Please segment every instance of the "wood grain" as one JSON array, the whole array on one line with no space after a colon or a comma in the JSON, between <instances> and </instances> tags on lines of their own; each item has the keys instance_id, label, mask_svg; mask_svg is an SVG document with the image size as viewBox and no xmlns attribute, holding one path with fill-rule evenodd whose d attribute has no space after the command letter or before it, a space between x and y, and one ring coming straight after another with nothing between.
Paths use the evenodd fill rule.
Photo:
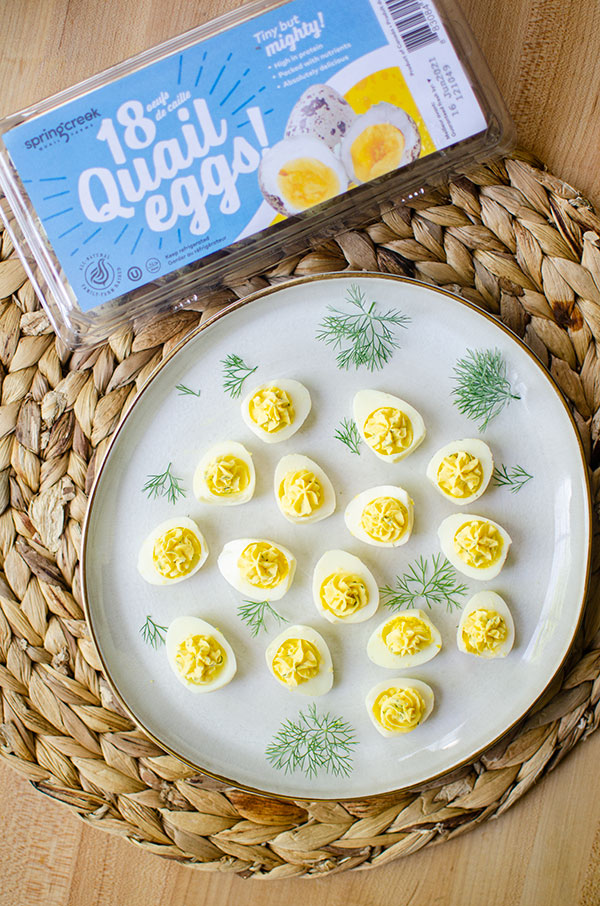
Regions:
<instances>
[{"instance_id":1,"label":"wood grain","mask_svg":"<svg viewBox=\"0 0 600 906\"><path fill-rule=\"evenodd\" d=\"M581 745L556 771L499 820L443 846L427 850L379 870L327 878L320 881L247 882L227 875L209 874L159 859L78 820L72 812L43 796L5 766L0 767L0 806L4 844L0 850L1 900L4 906L85 906L152 906L161 902L176 906L200 902L209 906L234 902L243 906L293 906L311 898L328 906L348 904L419 906L565 906L596 906L600 901L600 798L596 794L600 737ZM600 119L597 115L600 86L600 4L595 0L572 3L556 0L463 0L463 8L515 119L521 141L541 157L553 172L575 185L600 206ZM0 114L12 112L236 5L234 0L188 0L178 5L159 0L0 0Z\"/></svg>"}]
</instances>

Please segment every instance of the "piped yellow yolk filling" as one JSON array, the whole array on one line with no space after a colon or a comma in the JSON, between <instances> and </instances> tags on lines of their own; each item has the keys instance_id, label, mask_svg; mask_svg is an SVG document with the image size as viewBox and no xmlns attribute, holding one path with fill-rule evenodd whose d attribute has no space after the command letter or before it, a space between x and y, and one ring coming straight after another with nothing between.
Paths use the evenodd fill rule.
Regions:
<instances>
[{"instance_id":1,"label":"piped yellow yolk filling","mask_svg":"<svg viewBox=\"0 0 600 906\"><path fill-rule=\"evenodd\" d=\"M432 641L432 637L430 628L425 621L415 616L403 615L389 621L384 626L382 632L382 640L392 654L402 656L413 655L420 651Z\"/></svg>"},{"instance_id":2,"label":"piped yellow yolk filling","mask_svg":"<svg viewBox=\"0 0 600 906\"><path fill-rule=\"evenodd\" d=\"M339 178L333 169L317 159L309 157L304 157L290 160L279 171L277 177L278 188L284 201L298 210L302 210L318 204L340 193L341 189Z\"/></svg>"},{"instance_id":3,"label":"piped yellow yolk filling","mask_svg":"<svg viewBox=\"0 0 600 906\"><path fill-rule=\"evenodd\" d=\"M200 542L194 532L184 527L174 527L158 537L154 544L152 556L153 563L158 573L166 579L177 579L188 575L198 564L202 552Z\"/></svg>"},{"instance_id":4,"label":"piped yellow yolk filling","mask_svg":"<svg viewBox=\"0 0 600 906\"><path fill-rule=\"evenodd\" d=\"M454 536L454 548L457 555L466 565L478 569L490 568L501 556L503 548L503 539L497 528L487 521L473 520L462 525Z\"/></svg>"},{"instance_id":5,"label":"piped yellow yolk filling","mask_svg":"<svg viewBox=\"0 0 600 906\"><path fill-rule=\"evenodd\" d=\"M466 618L461 631L463 642L467 651L473 654L480 655L486 652L494 653L503 644L507 637L508 631L506 623L502 616L495 611L486 609L479 609L474 611Z\"/></svg>"},{"instance_id":6,"label":"piped yellow yolk filling","mask_svg":"<svg viewBox=\"0 0 600 906\"><path fill-rule=\"evenodd\" d=\"M195 635L190 635L179 644L175 655L175 664L181 676L191 683L199 685L211 682L215 679L224 667L226 660L226 654L219 642L211 636Z\"/></svg>"},{"instance_id":7,"label":"piped yellow yolk filling","mask_svg":"<svg viewBox=\"0 0 600 906\"><path fill-rule=\"evenodd\" d=\"M411 421L405 413L398 409L391 407L382 407L372 412L365 421L363 428L365 438L370 447L380 454L387 456L396 455L409 448L413 440L413 429Z\"/></svg>"},{"instance_id":8,"label":"piped yellow yolk filling","mask_svg":"<svg viewBox=\"0 0 600 906\"><path fill-rule=\"evenodd\" d=\"M398 128L389 123L381 123L367 126L353 142L351 148L351 155L355 174L360 181L365 182L397 168L400 164L404 150L405 142L403 134Z\"/></svg>"},{"instance_id":9,"label":"piped yellow yolk filling","mask_svg":"<svg viewBox=\"0 0 600 906\"><path fill-rule=\"evenodd\" d=\"M293 423L295 414L291 398L287 392L275 386L258 390L252 397L249 404L249 413L251 420L267 433L274 433Z\"/></svg>"},{"instance_id":10,"label":"piped yellow yolk filling","mask_svg":"<svg viewBox=\"0 0 600 906\"><path fill-rule=\"evenodd\" d=\"M386 730L397 733L409 732L418 726L422 720L425 712L425 702L419 691L414 688L399 688L391 687L379 693L373 705L373 713L376 719Z\"/></svg>"},{"instance_id":11,"label":"piped yellow yolk filling","mask_svg":"<svg viewBox=\"0 0 600 906\"><path fill-rule=\"evenodd\" d=\"M360 576L342 573L335 573L327 577L322 584L320 590L320 598L323 608L340 618L347 617L357 612L368 604L368 592L365 582Z\"/></svg>"},{"instance_id":12,"label":"piped yellow yolk filling","mask_svg":"<svg viewBox=\"0 0 600 906\"><path fill-rule=\"evenodd\" d=\"M289 562L282 550L265 542L254 542L244 548L238 560L238 569L242 577L252 585L258 588L269 589L276 587L286 578L289 572Z\"/></svg>"},{"instance_id":13,"label":"piped yellow yolk filling","mask_svg":"<svg viewBox=\"0 0 600 906\"><path fill-rule=\"evenodd\" d=\"M301 638L292 638L285 641L278 649L272 661L272 666L274 674L281 682L290 687L295 687L313 678L318 674L320 666L320 658L318 650L312 642Z\"/></svg>"},{"instance_id":14,"label":"piped yellow yolk filling","mask_svg":"<svg viewBox=\"0 0 600 906\"><path fill-rule=\"evenodd\" d=\"M464 451L460 451L444 457L439 467L437 475L437 482L442 491L452 497L460 499L469 497L478 491L483 481L483 470L479 459Z\"/></svg>"},{"instance_id":15,"label":"piped yellow yolk filling","mask_svg":"<svg viewBox=\"0 0 600 906\"><path fill-rule=\"evenodd\" d=\"M210 493L218 497L235 496L240 494L247 489L250 483L250 473L247 463L231 454L227 454L216 458L209 464L205 472L205 480Z\"/></svg>"},{"instance_id":16,"label":"piped yellow yolk filling","mask_svg":"<svg viewBox=\"0 0 600 906\"><path fill-rule=\"evenodd\" d=\"M296 471L287 472L280 484L278 494L282 508L288 515L296 517L308 517L321 506L324 500L324 493L321 483L314 473L306 469Z\"/></svg>"},{"instance_id":17,"label":"piped yellow yolk filling","mask_svg":"<svg viewBox=\"0 0 600 906\"><path fill-rule=\"evenodd\" d=\"M398 499L390 497L380 497L371 501L363 510L361 517L361 525L363 529L370 537L379 542L386 543L392 543L400 539L407 529L408 525L408 512L406 508Z\"/></svg>"}]
</instances>

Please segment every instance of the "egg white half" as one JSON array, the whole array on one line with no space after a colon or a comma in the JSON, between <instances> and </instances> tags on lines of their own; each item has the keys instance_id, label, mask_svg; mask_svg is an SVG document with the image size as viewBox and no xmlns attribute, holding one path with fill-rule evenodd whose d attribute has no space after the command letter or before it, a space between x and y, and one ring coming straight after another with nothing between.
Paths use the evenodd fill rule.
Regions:
<instances>
[{"instance_id":1,"label":"egg white half","mask_svg":"<svg viewBox=\"0 0 600 906\"><path fill-rule=\"evenodd\" d=\"M277 464L274 475L274 492L277 505L282 515L289 521L296 524L303 524L316 522L326 518L334 512L336 507L336 500L334 488L330 480L322 468L310 458L301 454L289 454L281 459ZM286 510L283 505L280 492L282 483L288 473L298 472L303 470L307 470L315 475L321 486L323 498L321 505L306 516L297 515Z\"/></svg>"},{"instance_id":2,"label":"egg white half","mask_svg":"<svg viewBox=\"0 0 600 906\"><path fill-rule=\"evenodd\" d=\"M292 692L314 697L326 694L332 688L334 675L331 655L327 644L323 638L317 631L306 625L292 625L282 632L270 643L265 652L266 663L270 672L280 687ZM294 687L289 686L281 681L276 675L273 669L273 660L280 646L289 639L303 639L313 644L318 653L320 661L318 674Z\"/></svg>"},{"instance_id":3,"label":"egg white half","mask_svg":"<svg viewBox=\"0 0 600 906\"><path fill-rule=\"evenodd\" d=\"M210 624L199 618L191 616L184 616L174 619L169 625L165 640L166 651L169 664L180 682L193 693L206 693L214 691L228 684L234 678L237 668L236 658L232 648L222 633ZM196 635L211 637L220 645L224 652L226 660L224 665L214 680L202 684L192 682L180 673L175 660L179 645L187 638Z\"/></svg>"},{"instance_id":4,"label":"egg white half","mask_svg":"<svg viewBox=\"0 0 600 906\"><path fill-rule=\"evenodd\" d=\"M487 517L463 513L452 515L443 520L438 529L438 535L442 552L453 566L460 572L469 577L481 581L487 581L497 576L503 567L506 560L511 543L511 539L507 531L497 523ZM465 563L457 554L454 545L454 538L457 532L466 524L473 521L488 523L498 531L502 539L502 549L500 557L489 566L478 568Z\"/></svg>"},{"instance_id":5,"label":"egg white half","mask_svg":"<svg viewBox=\"0 0 600 906\"><path fill-rule=\"evenodd\" d=\"M332 623L342 623L346 624L363 622L371 618L377 610L379 605L379 588L371 572L359 558L343 550L332 550L324 552L314 568L312 585L313 599L318 612L327 620ZM324 605L321 595L321 589L324 582L332 575L349 575L358 576L364 583L366 589L367 601L365 606L346 616L339 616Z\"/></svg>"},{"instance_id":6,"label":"egg white half","mask_svg":"<svg viewBox=\"0 0 600 906\"><path fill-rule=\"evenodd\" d=\"M287 440L301 428L311 409L311 398L308 389L299 381L281 378L272 380L254 387L241 403L241 414L245 423L255 435L268 444L274 444ZM250 417L250 404L253 397L260 391L269 388L277 388L287 393L291 400L294 411L294 417L292 422L276 431L271 433L265 430Z\"/></svg>"},{"instance_id":7,"label":"egg white half","mask_svg":"<svg viewBox=\"0 0 600 906\"><path fill-rule=\"evenodd\" d=\"M150 584L162 586L171 585L184 581L192 576L202 567L208 556L208 546L197 524L188 517L181 516L171 518L162 522L151 531L144 541L139 552L137 566L141 576ZM201 554L198 563L188 574L175 578L164 577L157 569L153 561L153 551L156 540L168 531L176 527L186 528L195 535L200 545Z\"/></svg>"},{"instance_id":8,"label":"egg white half","mask_svg":"<svg viewBox=\"0 0 600 906\"><path fill-rule=\"evenodd\" d=\"M377 684L366 695L365 702L368 714L377 731L384 737L392 738L417 729L429 718L434 706L434 694L432 688L426 683L415 678L405 677L393 677ZM425 706L423 715L417 727L391 731L381 725L373 713L373 707L379 695L389 689L414 689L420 693Z\"/></svg>"},{"instance_id":9,"label":"egg white half","mask_svg":"<svg viewBox=\"0 0 600 906\"><path fill-rule=\"evenodd\" d=\"M459 650L474 657L490 659L505 657L511 650L514 644L515 632L513 617L504 599L498 594L488 589L475 594L466 604L463 609L457 631L457 645ZM506 626L507 634L505 639L495 650L485 649L480 653L469 651L463 638L463 630L466 622L470 615L477 610L484 610L496 612L503 619Z\"/></svg>"},{"instance_id":10,"label":"egg white half","mask_svg":"<svg viewBox=\"0 0 600 906\"><path fill-rule=\"evenodd\" d=\"M232 441L223 441L212 446L202 457L195 471L193 481L193 491L195 496L199 501L219 506L230 506L239 505L249 501L254 493L256 481L256 475L251 453L240 443ZM206 475L207 470L215 460L228 456L232 456L244 463L248 470L249 476L249 484L244 490L237 493L220 495L213 493L207 482Z\"/></svg>"},{"instance_id":11,"label":"egg white half","mask_svg":"<svg viewBox=\"0 0 600 906\"><path fill-rule=\"evenodd\" d=\"M385 462L396 462L405 458L417 449L426 437L426 430L424 420L418 411L406 401L394 395L381 391L367 389L356 392L353 402L353 416L362 439L374 455ZM401 411L411 422L413 435L410 445L396 453L384 454L373 448L365 434L365 424L372 413L381 408L389 408Z\"/></svg>"},{"instance_id":12,"label":"egg white half","mask_svg":"<svg viewBox=\"0 0 600 906\"><path fill-rule=\"evenodd\" d=\"M424 611L417 609L412 609L405 612L396 614L382 622L374 631L367 644L367 654L371 661L380 666L392 669L401 669L410 668L429 661L438 654L442 646L441 634ZM421 621L427 626L431 635L431 640L419 650L412 654L394 654L384 641L384 634L387 628L397 620L410 620L411 616Z\"/></svg>"},{"instance_id":13,"label":"egg white half","mask_svg":"<svg viewBox=\"0 0 600 906\"><path fill-rule=\"evenodd\" d=\"M346 525L351 534L358 539L373 546L384 548L391 548L401 546L409 540L414 524L414 503L405 489L398 486L378 486L364 491L355 496L347 505L344 515ZM389 497L398 500L407 510L407 526L403 534L397 540L390 542L379 541L370 536L361 525L361 518L364 510L369 503L380 497Z\"/></svg>"},{"instance_id":14,"label":"egg white half","mask_svg":"<svg viewBox=\"0 0 600 906\"><path fill-rule=\"evenodd\" d=\"M426 475L443 498L459 506L464 506L470 504L481 496L487 488L494 470L494 462L492 452L486 443L478 439L469 438L450 442L439 449L431 459L427 467ZM446 457L463 451L479 460L482 473L482 480L478 489L473 493L464 497L455 497L440 486L438 482L438 472L443 461Z\"/></svg>"},{"instance_id":15,"label":"egg white half","mask_svg":"<svg viewBox=\"0 0 600 906\"><path fill-rule=\"evenodd\" d=\"M234 539L225 544L218 558L218 568L225 579L238 591L246 597L254 601L272 601L281 599L289 589L292 583L296 567L296 559L292 552L279 543L262 538ZM275 586L270 588L262 588L251 583L241 574L238 561L243 551L248 545L262 542L273 546L283 553L288 563L288 572L284 579Z\"/></svg>"}]
</instances>

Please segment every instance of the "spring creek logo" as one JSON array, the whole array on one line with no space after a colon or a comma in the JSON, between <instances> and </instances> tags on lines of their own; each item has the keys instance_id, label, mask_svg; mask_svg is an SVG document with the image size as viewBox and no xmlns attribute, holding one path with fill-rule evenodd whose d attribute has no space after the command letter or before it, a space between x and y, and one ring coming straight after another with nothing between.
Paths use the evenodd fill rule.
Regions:
<instances>
[{"instance_id":1,"label":"spring creek logo","mask_svg":"<svg viewBox=\"0 0 600 906\"><path fill-rule=\"evenodd\" d=\"M121 281L121 268L113 266L108 255L103 253L94 253L86 258L80 265L80 269L83 273L83 281L89 293L94 296L103 297L113 294Z\"/></svg>"}]
</instances>

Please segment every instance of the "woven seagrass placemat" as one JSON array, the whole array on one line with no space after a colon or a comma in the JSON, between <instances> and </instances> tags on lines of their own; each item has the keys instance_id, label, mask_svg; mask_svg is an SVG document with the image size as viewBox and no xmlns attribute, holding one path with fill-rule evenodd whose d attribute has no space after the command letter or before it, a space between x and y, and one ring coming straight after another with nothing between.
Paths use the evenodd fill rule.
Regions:
<instances>
[{"instance_id":1,"label":"woven seagrass placemat","mask_svg":"<svg viewBox=\"0 0 600 906\"><path fill-rule=\"evenodd\" d=\"M600 547L595 525L591 584L584 620L567 661L541 700L512 732L473 763L440 780L409 792L353 802L293 803L267 799L227 787L193 771L158 748L124 714L105 681L83 615L77 562L88 491L114 430L137 393L159 362L199 323L236 298L294 276L357 268L406 275L452 290L499 317L523 339L549 369L571 405L590 468L595 510L599 479L596 448L600 427L600 219L578 192L545 171L529 154L519 152L504 161L483 166L388 213L364 229L349 232L246 283L206 296L189 309L124 328L98 349L70 353L55 336L14 253L8 233L0 234L0 610L0 756L44 793L71 806L88 823L125 837L147 851L202 868L264 878L280 878L373 867L463 833L506 810L598 724L600 717L600 598L596 584Z\"/></svg>"}]
</instances>

